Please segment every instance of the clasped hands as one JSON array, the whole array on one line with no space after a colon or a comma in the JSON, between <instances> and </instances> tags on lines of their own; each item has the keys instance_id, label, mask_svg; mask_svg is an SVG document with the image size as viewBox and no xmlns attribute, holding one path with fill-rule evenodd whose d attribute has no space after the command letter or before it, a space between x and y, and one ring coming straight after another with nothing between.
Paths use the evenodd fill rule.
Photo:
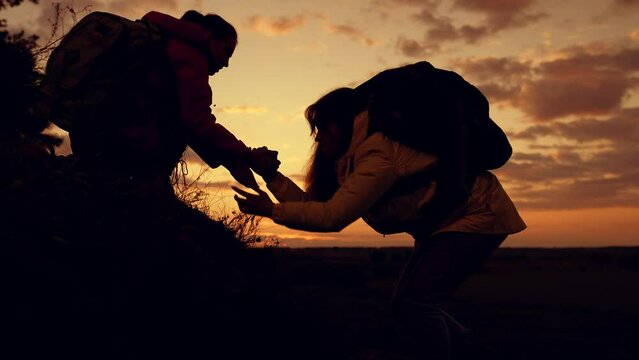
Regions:
<instances>
[{"instance_id":1,"label":"clasped hands","mask_svg":"<svg viewBox=\"0 0 639 360\"><path fill-rule=\"evenodd\" d=\"M252 188L258 193L256 195L232 185L232 189L237 193L234 197L238 204L239 209L244 213L261 216L272 217L273 202L269 197L267 193L256 186ZM250 165L252 170L263 178L268 183L277 173L280 163L277 157L278 153L265 147L251 149L250 160Z\"/></svg>"}]
</instances>

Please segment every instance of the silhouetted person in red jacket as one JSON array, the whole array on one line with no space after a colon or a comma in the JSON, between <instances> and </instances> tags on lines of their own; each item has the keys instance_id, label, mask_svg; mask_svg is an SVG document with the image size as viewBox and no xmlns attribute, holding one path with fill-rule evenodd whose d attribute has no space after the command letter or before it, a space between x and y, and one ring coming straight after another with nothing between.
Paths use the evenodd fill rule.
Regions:
<instances>
[{"instance_id":1,"label":"silhouetted person in red jacket","mask_svg":"<svg viewBox=\"0 0 639 360\"><path fill-rule=\"evenodd\" d=\"M174 77L175 90L178 101L178 114L186 142L183 147L188 144L206 163L213 167L221 165L228 169L236 180L252 188L257 188L256 182L249 168L251 152L247 147L223 126L216 122L216 117L211 113L212 91L208 82L208 78L229 65L229 60L233 53L237 44L237 33L233 26L217 15L212 14L204 15L190 9L179 19L157 12L150 12L142 18L155 24L165 33L167 38L164 50Z\"/></svg>"}]
</instances>

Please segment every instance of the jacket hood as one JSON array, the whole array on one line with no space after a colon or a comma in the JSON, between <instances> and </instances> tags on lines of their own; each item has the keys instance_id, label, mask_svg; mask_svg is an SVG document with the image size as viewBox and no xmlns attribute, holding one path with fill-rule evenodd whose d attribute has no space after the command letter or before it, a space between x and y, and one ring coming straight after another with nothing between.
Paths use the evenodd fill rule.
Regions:
<instances>
[{"instance_id":1,"label":"jacket hood","mask_svg":"<svg viewBox=\"0 0 639 360\"><path fill-rule=\"evenodd\" d=\"M356 116L353 123L353 131L351 141L349 147L343 156L344 157L352 157L357 149L368 137L368 128L369 122L368 111L366 110Z\"/></svg>"},{"instance_id":2,"label":"jacket hood","mask_svg":"<svg viewBox=\"0 0 639 360\"><path fill-rule=\"evenodd\" d=\"M353 123L353 131L350 144L347 150L336 162L336 167L338 170L338 182L343 182L352 169L352 163L357 149L365 142L368 137L368 123L369 125L368 111L366 110L356 116Z\"/></svg>"},{"instance_id":3,"label":"jacket hood","mask_svg":"<svg viewBox=\"0 0 639 360\"><path fill-rule=\"evenodd\" d=\"M199 25L194 23L178 19L169 15L154 11L152 11L144 15L142 19L149 21L161 28L164 31L170 35L188 43L198 48L206 49L208 46L208 41L211 35L203 28Z\"/></svg>"}]
</instances>

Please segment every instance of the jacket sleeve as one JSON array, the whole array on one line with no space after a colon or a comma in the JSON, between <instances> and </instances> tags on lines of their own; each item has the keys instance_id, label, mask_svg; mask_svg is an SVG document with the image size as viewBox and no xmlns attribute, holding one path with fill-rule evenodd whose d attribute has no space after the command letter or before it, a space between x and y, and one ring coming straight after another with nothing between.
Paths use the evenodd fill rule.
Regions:
<instances>
[{"instance_id":1,"label":"jacket sleeve","mask_svg":"<svg viewBox=\"0 0 639 360\"><path fill-rule=\"evenodd\" d=\"M284 202L273 206L273 220L277 223L295 229L319 232L338 232L368 212L375 204L388 191L398 178L398 173L392 157L392 147L388 141L376 141L363 143L355 153L354 164L354 170L346 179L331 199L326 202L309 201L303 202Z\"/></svg>"},{"instance_id":2,"label":"jacket sleeve","mask_svg":"<svg viewBox=\"0 0 639 360\"><path fill-rule=\"evenodd\" d=\"M189 144L210 166L216 166L236 157L245 156L249 149L230 132L220 124L216 124L216 117L211 113L212 97L212 91L208 81L208 64L205 56L196 49L174 39L167 45L175 75L181 120L186 127L189 138Z\"/></svg>"},{"instance_id":3,"label":"jacket sleeve","mask_svg":"<svg viewBox=\"0 0 639 360\"><path fill-rule=\"evenodd\" d=\"M277 172L275 176L267 183L267 187L279 202L290 202L297 201L299 202L308 200L308 195L305 191L300 188L290 179L279 172Z\"/></svg>"}]
</instances>

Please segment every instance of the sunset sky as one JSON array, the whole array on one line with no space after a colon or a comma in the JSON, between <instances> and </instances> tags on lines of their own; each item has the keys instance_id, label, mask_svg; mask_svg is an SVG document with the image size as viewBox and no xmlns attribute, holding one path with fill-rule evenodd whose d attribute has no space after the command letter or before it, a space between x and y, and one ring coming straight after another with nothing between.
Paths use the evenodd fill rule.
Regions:
<instances>
[{"instance_id":1,"label":"sunset sky","mask_svg":"<svg viewBox=\"0 0 639 360\"><path fill-rule=\"evenodd\" d=\"M515 151L510 163L496 172L530 228L508 239L503 246L596 246L639 245L639 10L639 0L461 0L443 1L417 0L265 0L165 1L141 0L78 0L61 4L73 4L74 9L106 10L134 19L153 9L179 17L187 9L218 13L237 27L240 42L228 68L210 79L214 94L214 112L220 122L251 147L265 146L280 151L281 171L301 182L312 141L303 113L306 106L336 87L357 85L383 69L423 60L439 67L456 71L483 91L491 103L491 117L508 133ZM360 220L340 233L317 234L289 230L264 219L262 234L279 238L284 246L405 246L413 243L408 235L382 236L372 231ZM52 7L48 0L36 5L30 3L0 12L0 18L9 19L9 27L48 37ZM211 208L216 211L230 211L236 207L228 187L232 180L224 169L209 170L204 181L211 194ZM192 154L187 157L191 174L198 173L200 161Z\"/></svg>"}]
</instances>

